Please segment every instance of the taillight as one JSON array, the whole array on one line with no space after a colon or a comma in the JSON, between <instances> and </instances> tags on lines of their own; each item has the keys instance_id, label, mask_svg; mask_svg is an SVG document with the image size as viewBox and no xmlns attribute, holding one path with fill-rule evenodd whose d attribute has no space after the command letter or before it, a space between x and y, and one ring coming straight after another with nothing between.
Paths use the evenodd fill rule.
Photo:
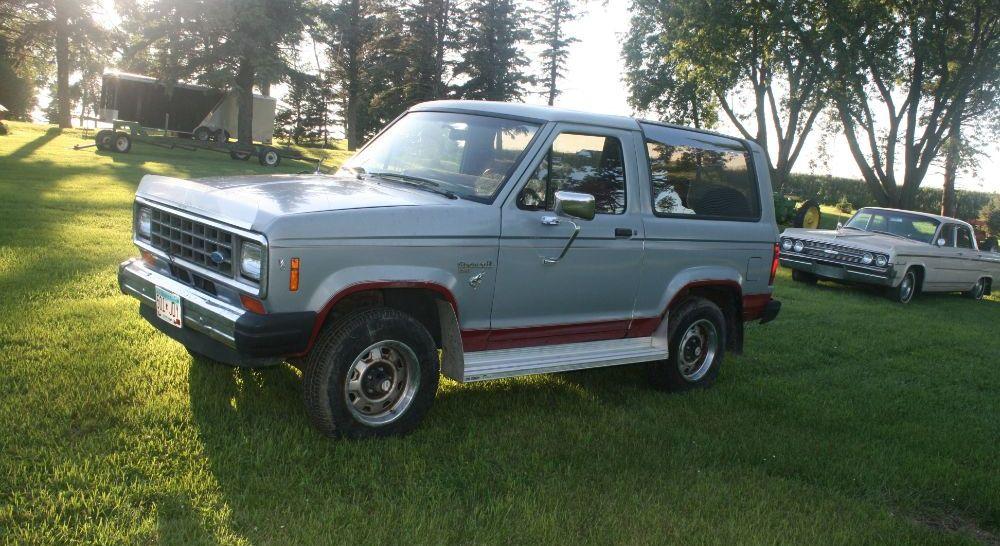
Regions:
<instances>
[{"instance_id":1,"label":"taillight","mask_svg":"<svg viewBox=\"0 0 1000 546\"><path fill-rule=\"evenodd\" d=\"M778 243L775 243L774 246L773 255L770 273L769 282L769 286L773 286L776 274L779 264L780 247Z\"/></svg>"}]
</instances>

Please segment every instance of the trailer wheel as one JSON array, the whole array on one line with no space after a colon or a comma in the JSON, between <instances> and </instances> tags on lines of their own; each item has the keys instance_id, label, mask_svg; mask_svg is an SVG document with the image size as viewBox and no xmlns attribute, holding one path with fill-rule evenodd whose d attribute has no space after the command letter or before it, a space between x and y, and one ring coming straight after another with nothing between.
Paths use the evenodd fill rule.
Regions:
<instances>
[{"instance_id":1,"label":"trailer wheel","mask_svg":"<svg viewBox=\"0 0 1000 546\"><path fill-rule=\"evenodd\" d=\"M95 138L95 143L98 150L107 151L111 151L115 134L114 131L105 129L97 132Z\"/></svg>"},{"instance_id":2,"label":"trailer wheel","mask_svg":"<svg viewBox=\"0 0 1000 546\"><path fill-rule=\"evenodd\" d=\"M129 134L122 132L118 132L114 134L113 147L113 151L119 153L127 153L130 151L132 143Z\"/></svg>"},{"instance_id":3,"label":"trailer wheel","mask_svg":"<svg viewBox=\"0 0 1000 546\"><path fill-rule=\"evenodd\" d=\"M230 150L229 154L232 160L242 160L244 161L248 159L253 155L252 152L244 151Z\"/></svg>"},{"instance_id":4,"label":"trailer wheel","mask_svg":"<svg viewBox=\"0 0 1000 546\"><path fill-rule=\"evenodd\" d=\"M261 165L269 167L275 167L279 165L281 157L276 149L268 147L263 147L258 154L258 158Z\"/></svg>"},{"instance_id":5,"label":"trailer wheel","mask_svg":"<svg viewBox=\"0 0 1000 546\"><path fill-rule=\"evenodd\" d=\"M193 133L193 139L204 142L209 140L212 135L212 131L208 128L204 126L198 126Z\"/></svg>"}]
</instances>

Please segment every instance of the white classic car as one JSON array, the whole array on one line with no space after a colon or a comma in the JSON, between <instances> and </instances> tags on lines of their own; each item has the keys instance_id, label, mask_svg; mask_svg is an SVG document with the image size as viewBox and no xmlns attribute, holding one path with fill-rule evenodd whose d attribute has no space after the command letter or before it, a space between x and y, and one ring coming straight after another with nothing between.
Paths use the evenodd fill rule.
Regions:
<instances>
[{"instance_id":1,"label":"white classic car","mask_svg":"<svg viewBox=\"0 0 1000 546\"><path fill-rule=\"evenodd\" d=\"M800 282L813 283L820 279L854 282L884 286L891 298L906 304L918 292L960 292L977 300L990 293L992 281L1000 276L1000 253L979 249L970 224L953 218L923 213L881 208L862 208L844 225L839 225L837 230L786 229L781 236L780 264L792 269L793 279Z\"/></svg>"}]
</instances>

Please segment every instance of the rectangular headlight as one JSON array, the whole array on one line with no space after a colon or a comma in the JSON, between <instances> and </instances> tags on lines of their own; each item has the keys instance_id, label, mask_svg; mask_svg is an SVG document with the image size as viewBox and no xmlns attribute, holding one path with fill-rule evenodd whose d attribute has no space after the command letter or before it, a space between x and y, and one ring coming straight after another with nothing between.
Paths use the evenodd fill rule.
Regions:
<instances>
[{"instance_id":1,"label":"rectangular headlight","mask_svg":"<svg viewBox=\"0 0 1000 546\"><path fill-rule=\"evenodd\" d=\"M147 207L141 207L138 211L136 221L136 229L138 236L145 239L149 239L151 236L151 219L152 211Z\"/></svg>"},{"instance_id":2,"label":"rectangular headlight","mask_svg":"<svg viewBox=\"0 0 1000 546\"><path fill-rule=\"evenodd\" d=\"M241 244L240 269L243 276L256 281L260 281L263 264L264 254L262 246L260 244L243 240Z\"/></svg>"}]
</instances>

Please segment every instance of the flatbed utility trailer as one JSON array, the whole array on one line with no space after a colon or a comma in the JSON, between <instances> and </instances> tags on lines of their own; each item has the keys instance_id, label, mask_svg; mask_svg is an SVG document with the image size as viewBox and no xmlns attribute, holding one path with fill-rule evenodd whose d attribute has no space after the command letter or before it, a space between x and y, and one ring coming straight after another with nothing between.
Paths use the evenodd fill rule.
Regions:
<instances>
[{"instance_id":1,"label":"flatbed utility trailer","mask_svg":"<svg viewBox=\"0 0 1000 546\"><path fill-rule=\"evenodd\" d=\"M309 161L317 161L289 148L281 148L264 144L254 144L248 145L236 142L207 140L193 140L186 135L182 136L172 131L145 127L136 122L120 120L112 120L112 129L102 129L97 131L94 145L74 145L75 150L95 147L99 150L120 153L128 153L135 142L171 149L178 149L193 151L203 150L228 154L233 160L247 160L252 157L257 157L260 164L269 167L275 167L279 165L282 158ZM93 121L104 121L94 118L86 118Z\"/></svg>"}]
</instances>

